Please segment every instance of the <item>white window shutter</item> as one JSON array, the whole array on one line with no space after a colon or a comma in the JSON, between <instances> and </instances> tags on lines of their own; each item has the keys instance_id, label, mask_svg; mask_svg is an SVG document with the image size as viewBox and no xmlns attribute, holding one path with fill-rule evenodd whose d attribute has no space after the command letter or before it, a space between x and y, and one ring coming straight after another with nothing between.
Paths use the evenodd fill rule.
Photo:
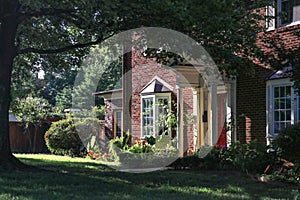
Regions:
<instances>
[{"instance_id":1,"label":"white window shutter","mask_svg":"<svg viewBox=\"0 0 300 200\"><path fill-rule=\"evenodd\" d=\"M274 6L270 6L272 5L266 7L266 26L267 30L274 30L276 28L275 25L275 10Z\"/></svg>"}]
</instances>

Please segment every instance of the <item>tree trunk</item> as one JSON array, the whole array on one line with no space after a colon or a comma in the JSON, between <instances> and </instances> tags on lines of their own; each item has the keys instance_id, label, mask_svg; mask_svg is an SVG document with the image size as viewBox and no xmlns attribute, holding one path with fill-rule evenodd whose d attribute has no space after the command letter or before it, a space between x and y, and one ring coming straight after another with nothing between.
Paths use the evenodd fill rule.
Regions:
<instances>
[{"instance_id":1,"label":"tree trunk","mask_svg":"<svg viewBox=\"0 0 300 200\"><path fill-rule=\"evenodd\" d=\"M34 124L34 136L33 149L32 149L35 154L36 152L37 146L36 148L37 142L37 134L39 125Z\"/></svg>"},{"instance_id":2,"label":"tree trunk","mask_svg":"<svg viewBox=\"0 0 300 200\"><path fill-rule=\"evenodd\" d=\"M16 50L15 39L17 31L18 24L16 14L18 7L18 0L12 0L10 1L1 1L7 4L5 5L0 5L1 7L5 7L5 12L1 20L0 25L0 170L5 170L24 169L25 165L22 163L15 157L13 155L10 148L9 129L9 110L11 98L11 81L13 61L16 56Z\"/></svg>"}]
</instances>

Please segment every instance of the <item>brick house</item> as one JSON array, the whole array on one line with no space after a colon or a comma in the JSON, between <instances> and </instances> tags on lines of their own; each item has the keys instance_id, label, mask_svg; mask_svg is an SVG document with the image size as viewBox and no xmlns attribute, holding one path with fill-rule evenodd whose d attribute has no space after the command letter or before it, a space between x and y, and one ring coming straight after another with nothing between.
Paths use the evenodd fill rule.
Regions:
<instances>
[{"instance_id":1,"label":"brick house","mask_svg":"<svg viewBox=\"0 0 300 200\"><path fill-rule=\"evenodd\" d=\"M176 139L178 149L184 154L190 154L203 145L214 145L217 141L225 124L231 124L226 134L227 144L237 140L243 143L249 142L255 139L262 143L269 143L272 137L276 136L281 128L300 121L300 99L292 87L291 72L292 65L276 71L272 66L267 66L257 63L252 74L241 72L235 80L224 80L224 85L208 86L195 66L183 65L168 67L158 64L152 59L146 59L137 51L132 51L123 57L123 88L114 90L97 92L94 94L101 96L105 99L106 112L105 125L114 137L121 136L125 131L129 130L133 136L133 140L152 135L159 138L164 127L159 126L160 115L166 112L160 104L167 105L172 108L177 119L177 126L176 131L166 132L165 138ZM263 13L267 15L274 15L274 18L264 23L272 37L277 37L288 48L299 47L300 41L299 37L300 29L300 1L294 0L278 0L277 7L267 6ZM273 50L259 38L263 36L261 32L258 36L258 43L265 52ZM288 17L284 18L275 13L286 12ZM171 102L175 102L177 106L173 106Z\"/></svg>"},{"instance_id":2,"label":"brick house","mask_svg":"<svg viewBox=\"0 0 300 200\"><path fill-rule=\"evenodd\" d=\"M123 57L123 87L118 89L93 93L103 97L105 101L105 125L107 129L113 137L120 136L125 132L129 130L133 138L133 142L138 139L150 136L159 137L167 142L173 141L182 154L191 154L202 145L215 145L223 128L225 121L230 119L229 114L234 101L233 95L235 82L228 81L222 85L208 86L195 66L184 64L170 67L159 64L153 59L143 57L140 51L131 51ZM175 119L176 127L168 127L162 122L166 120L170 109ZM232 133L227 131L228 141L232 139Z\"/></svg>"},{"instance_id":3,"label":"brick house","mask_svg":"<svg viewBox=\"0 0 300 200\"><path fill-rule=\"evenodd\" d=\"M237 130L237 141L246 142L256 139L260 142L269 144L272 138L277 135L281 128L286 127L287 125L296 123L300 121L300 105L299 97L293 86L292 76L293 76L291 63L287 62L283 62L280 70L276 70L275 66L265 66L258 64L255 68L254 73L250 75L241 73L237 80L236 94ZM292 0L277 0L276 6L267 6L264 13L269 16L275 17L265 22L269 37L276 40L278 45L287 51L299 48L300 44L300 1ZM263 51L273 53L278 55L281 52L276 52L275 48L270 46L266 41L262 39L265 35L262 33L258 35L258 43Z\"/></svg>"}]
</instances>

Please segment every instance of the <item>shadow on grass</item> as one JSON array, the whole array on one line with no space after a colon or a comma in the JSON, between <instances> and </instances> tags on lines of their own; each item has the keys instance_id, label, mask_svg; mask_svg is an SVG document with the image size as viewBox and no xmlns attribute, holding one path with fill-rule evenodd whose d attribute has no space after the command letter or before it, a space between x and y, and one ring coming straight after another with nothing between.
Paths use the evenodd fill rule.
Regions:
<instances>
[{"instance_id":1,"label":"shadow on grass","mask_svg":"<svg viewBox=\"0 0 300 200\"><path fill-rule=\"evenodd\" d=\"M23 162L40 167L36 171L26 172L4 173L0 173L0 199L105 199L226 199L284 199L291 198L291 190L297 186L281 184L262 183L245 177L239 173L204 171L181 171L169 170L135 174L122 172L118 172L98 162L71 162L51 160L46 160L30 158L20 158Z\"/></svg>"}]
</instances>

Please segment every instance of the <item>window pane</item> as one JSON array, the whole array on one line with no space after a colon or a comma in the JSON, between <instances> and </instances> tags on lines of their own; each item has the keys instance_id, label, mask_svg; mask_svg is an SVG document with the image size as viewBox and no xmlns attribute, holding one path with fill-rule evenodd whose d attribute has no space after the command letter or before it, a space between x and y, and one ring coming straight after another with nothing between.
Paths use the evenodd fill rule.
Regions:
<instances>
[{"instance_id":1,"label":"window pane","mask_svg":"<svg viewBox=\"0 0 300 200\"><path fill-rule=\"evenodd\" d=\"M285 122L281 122L283 123L280 123L280 130L281 130L286 127L286 123Z\"/></svg>"},{"instance_id":2,"label":"window pane","mask_svg":"<svg viewBox=\"0 0 300 200\"><path fill-rule=\"evenodd\" d=\"M289 98L290 99L286 99L286 109L290 109L291 107L291 99Z\"/></svg>"},{"instance_id":3,"label":"window pane","mask_svg":"<svg viewBox=\"0 0 300 200\"><path fill-rule=\"evenodd\" d=\"M280 121L285 121L285 111L280 111Z\"/></svg>"},{"instance_id":4,"label":"window pane","mask_svg":"<svg viewBox=\"0 0 300 200\"><path fill-rule=\"evenodd\" d=\"M168 100L169 102L168 98L164 98L159 98L158 101L158 120L157 127L158 135L162 135L163 134L168 135L167 120Z\"/></svg>"},{"instance_id":5,"label":"window pane","mask_svg":"<svg viewBox=\"0 0 300 200\"><path fill-rule=\"evenodd\" d=\"M278 87L274 87L273 92L274 96L273 97L274 106L273 113L273 130L275 134L279 133L280 130L285 127L287 123L291 123L292 115L292 94L292 90L291 86L282 86Z\"/></svg>"},{"instance_id":6,"label":"window pane","mask_svg":"<svg viewBox=\"0 0 300 200\"><path fill-rule=\"evenodd\" d=\"M143 132L143 136L148 135L154 134L153 133L153 98L143 98L142 103L142 111L143 109L142 118Z\"/></svg>"},{"instance_id":7,"label":"window pane","mask_svg":"<svg viewBox=\"0 0 300 200\"><path fill-rule=\"evenodd\" d=\"M285 95L286 97L290 97L291 95L291 86L287 86L286 89L286 94Z\"/></svg>"},{"instance_id":8,"label":"window pane","mask_svg":"<svg viewBox=\"0 0 300 200\"><path fill-rule=\"evenodd\" d=\"M293 12L292 14L293 7L291 2L287 0L282 0L282 4L281 6L282 10L280 11L282 11L281 16L282 14L281 21L282 19L282 23L288 23L292 22Z\"/></svg>"},{"instance_id":9,"label":"window pane","mask_svg":"<svg viewBox=\"0 0 300 200\"><path fill-rule=\"evenodd\" d=\"M274 121L280 121L280 116L279 118L280 114L279 116L279 111L275 111L275 114Z\"/></svg>"},{"instance_id":10,"label":"window pane","mask_svg":"<svg viewBox=\"0 0 300 200\"><path fill-rule=\"evenodd\" d=\"M279 133L280 127L279 123L274 123L274 133Z\"/></svg>"},{"instance_id":11,"label":"window pane","mask_svg":"<svg viewBox=\"0 0 300 200\"><path fill-rule=\"evenodd\" d=\"M116 122L115 122L116 124L116 136L121 137L122 135L122 112L120 111L116 111L116 120L115 118Z\"/></svg>"},{"instance_id":12,"label":"window pane","mask_svg":"<svg viewBox=\"0 0 300 200\"><path fill-rule=\"evenodd\" d=\"M274 97L276 98L280 96L279 89L279 87L275 87L274 90Z\"/></svg>"},{"instance_id":13,"label":"window pane","mask_svg":"<svg viewBox=\"0 0 300 200\"><path fill-rule=\"evenodd\" d=\"M291 121L291 112L292 111L288 110L286 112L286 121Z\"/></svg>"},{"instance_id":14,"label":"window pane","mask_svg":"<svg viewBox=\"0 0 300 200\"><path fill-rule=\"evenodd\" d=\"M280 102L280 109L285 109L285 99L281 99L279 100Z\"/></svg>"},{"instance_id":15,"label":"window pane","mask_svg":"<svg viewBox=\"0 0 300 200\"><path fill-rule=\"evenodd\" d=\"M285 87L280 87L280 97L285 97Z\"/></svg>"},{"instance_id":16,"label":"window pane","mask_svg":"<svg viewBox=\"0 0 300 200\"><path fill-rule=\"evenodd\" d=\"M274 107L275 109L279 109L280 107L279 106L279 102L280 100L279 99L275 99L274 102Z\"/></svg>"}]
</instances>

